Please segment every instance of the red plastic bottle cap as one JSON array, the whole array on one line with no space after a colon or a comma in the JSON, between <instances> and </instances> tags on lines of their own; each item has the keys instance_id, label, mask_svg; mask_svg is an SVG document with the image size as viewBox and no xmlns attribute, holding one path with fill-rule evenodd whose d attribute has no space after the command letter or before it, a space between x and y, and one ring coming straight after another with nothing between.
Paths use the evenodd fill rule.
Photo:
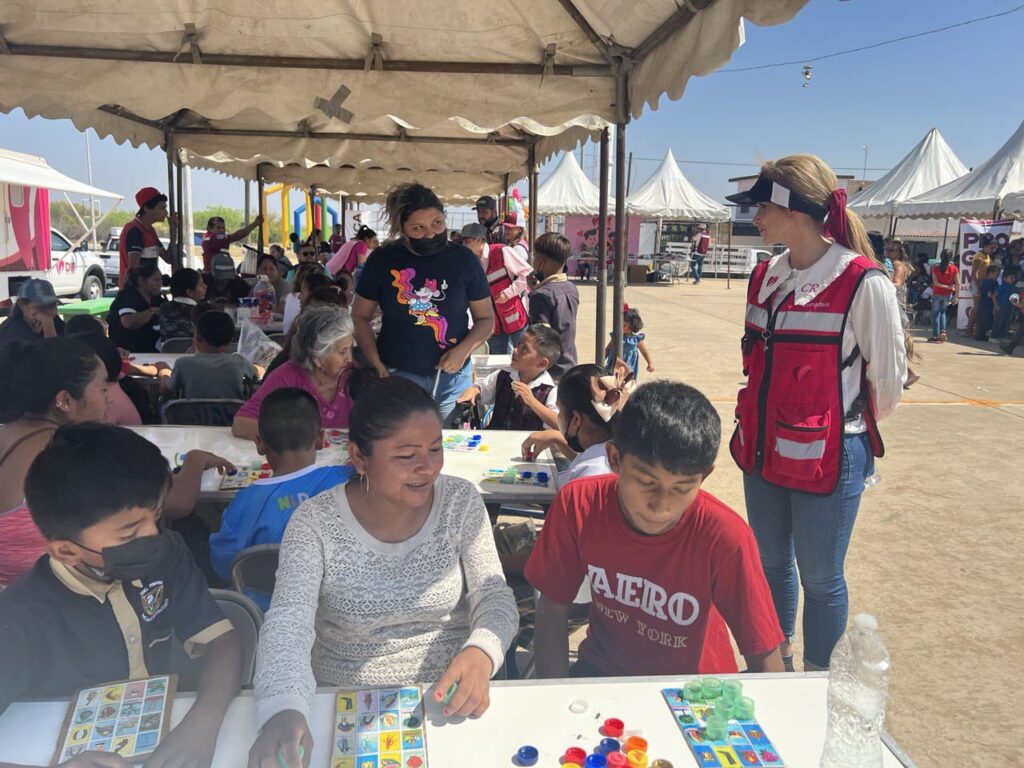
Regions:
<instances>
[{"instance_id":1,"label":"red plastic bottle cap","mask_svg":"<svg viewBox=\"0 0 1024 768\"><path fill-rule=\"evenodd\" d=\"M604 721L603 730L604 735L609 737L616 738L621 737L624 731L624 725L623 721L617 718L609 718Z\"/></svg>"},{"instance_id":2,"label":"red plastic bottle cap","mask_svg":"<svg viewBox=\"0 0 1024 768\"><path fill-rule=\"evenodd\" d=\"M570 747L566 749L564 756L565 763L573 763L582 765L587 756L587 752L583 749L579 747Z\"/></svg>"},{"instance_id":3,"label":"red plastic bottle cap","mask_svg":"<svg viewBox=\"0 0 1024 768\"><path fill-rule=\"evenodd\" d=\"M622 751L628 753L634 750L644 752L648 752L648 744L647 740L639 736L632 736L626 739Z\"/></svg>"},{"instance_id":4,"label":"red plastic bottle cap","mask_svg":"<svg viewBox=\"0 0 1024 768\"><path fill-rule=\"evenodd\" d=\"M628 762L626 754L619 752L611 752L606 755L607 763L608 768L627 768Z\"/></svg>"}]
</instances>

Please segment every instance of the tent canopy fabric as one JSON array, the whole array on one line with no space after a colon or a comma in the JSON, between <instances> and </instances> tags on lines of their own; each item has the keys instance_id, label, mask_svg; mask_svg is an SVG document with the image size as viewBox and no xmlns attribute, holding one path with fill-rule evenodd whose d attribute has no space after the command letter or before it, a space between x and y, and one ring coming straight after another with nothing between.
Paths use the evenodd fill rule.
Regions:
<instances>
[{"instance_id":1,"label":"tent canopy fabric","mask_svg":"<svg viewBox=\"0 0 1024 768\"><path fill-rule=\"evenodd\" d=\"M657 170L640 188L627 199L629 213L655 218L716 222L729 221L730 215L728 208L697 190L683 175L670 148Z\"/></svg>"},{"instance_id":2,"label":"tent canopy fabric","mask_svg":"<svg viewBox=\"0 0 1024 768\"><path fill-rule=\"evenodd\" d=\"M613 0L522 0L518 3L453 0L442 7L413 0L336 0L323 8L300 8L283 0L222 0L214 5L202 0L37 0L1 4L0 112L21 108L30 116L71 119L77 127L136 146L163 147L171 135L173 147L222 162L334 167L369 160L384 170L509 173L525 166L531 147L537 164L585 139L624 109L637 118L646 106L656 109L662 94L678 99L691 76L706 74L723 65L743 41L743 19L765 25L787 22L808 0L634 0L627 5ZM615 92L625 83L625 99ZM621 83L615 72L629 72Z\"/></svg>"},{"instance_id":3,"label":"tent canopy fabric","mask_svg":"<svg viewBox=\"0 0 1024 768\"><path fill-rule=\"evenodd\" d=\"M531 200L531 210L541 214L570 215L598 215L600 211L600 190L583 172L573 152L565 152L553 173L538 188L536 206ZM609 201L608 211L614 212L614 201Z\"/></svg>"},{"instance_id":4,"label":"tent canopy fabric","mask_svg":"<svg viewBox=\"0 0 1024 768\"><path fill-rule=\"evenodd\" d=\"M0 149L0 183L4 183L66 192L68 193L121 200L123 196L94 187L71 178L55 170L41 157Z\"/></svg>"},{"instance_id":5,"label":"tent canopy fabric","mask_svg":"<svg viewBox=\"0 0 1024 768\"><path fill-rule=\"evenodd\" d=\"M968 168L962 163L936 128L932 128L924 138L890 171L850 200L847 206L863 217L892 215L895 205L946 184L968 173Z\"/></svg>"},{"instance_id":6,"label":"tent canopy fabric","mask_svg":"<svg viewBox=\"0 0 1024 768\"><path fill-rule=\"evenodd\" d=\"M1019 196L1024 194L1024 122L1006 143L990 158L970 172L951 182L895 206L895 215L902 217L919 218L984 217L997 216L1005 207L1004 198L1015 208L1019 208Z\"/></svg>"}]
</instances>

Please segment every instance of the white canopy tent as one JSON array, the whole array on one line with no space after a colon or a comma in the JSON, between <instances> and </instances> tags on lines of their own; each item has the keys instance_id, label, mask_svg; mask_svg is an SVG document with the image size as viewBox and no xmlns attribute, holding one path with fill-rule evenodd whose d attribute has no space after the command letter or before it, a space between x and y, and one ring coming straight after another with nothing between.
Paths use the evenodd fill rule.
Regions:
<instances>
[{"instance_id":1,"label":"white canopy tent","mask_svg":"<svg viewBox=\"0 0 1024 768\"><path fill-rule=\"evenodd\" d=\"M0 183L53 190L73 194L112 199L120 201L122 196L78 181L55 170L41 157L20 153L5 149L0 149Z\"/></svg>"},{"instance_id":2,"label":"white canopy tent","mask_svg":"<svg viewBox=\"0 0 1024 768\"><path fill-rule=\"evenodd\" d=\"M895 216L913 218L998 217L1002 211L1012 212L1020 208L1020 196L1024 196L1024 122L1006 143L990 158L960 178L895 206ZM1011 204L1007 209L1006 202Z\"/></svg>"},{"instance_id":3,"label":"white canopy tent","mask_svg":"<svg viewBox=\"0 0 1024 768\"><path fill-rule=\"evenodd\" d=\"M863 217L893 216L894 209L898 204L953 181L967 173L968 169L954 153L937 128L932 128L922 140L890 171L851 199L847 206Z\"/></svg>"},{"instance_id":4,"label":"white canopy tent","mask_svg":"<svg viewBox=\"0 0 1024 768\"><path fill-rule=\"evenodd\" d=\"M615 122L617 252L613 331L620 350L625 246L625 126L648 105L656 109L662 96L680 99L691 76L707 74L726 63L744 38L743 19L765 26L787 22L808 0L576 0L453 0L442 7L413 0L335 0L323 9L306 8L284 0L222 0L213 6L205 0L37 0L0 6L0 112L21 108L30 116L71 119L77 127L135 145L162 146L178 165L177 208L181 209L181 150L222 163L243 162L260 181L264 164L359 167L366 158L384 171L457 171L529 177L531 194L536 193L536 166L552 155L606 131L595 120Z\"/></svg>"},{"instance_id":5,"label":"white canopy tent","mask_svg":"<svg viewBox=\"0 0 1024 768\"><path fill-rule=\"evenodd\" d=\"M565 152L553 173L538 187L536 204L531 201L531 212L539 214L577 215L600 215L600 190L583 172L573 152ZM614 208L614 201L609 201L609 208Z\"/></svg>"},{"instance_id":6,"label":"white canopy tent","mask_svg":"<svg viewBox=\"0 0 1024 768\"><path fill-rule=\"evenodd\" d=\"M688 181L679 168L670 148L659 167L645 183L627 199L628 212L652 218L710 222L723 222L731 219L728 208L702 193Z\"/></svg>"}]
</instances>

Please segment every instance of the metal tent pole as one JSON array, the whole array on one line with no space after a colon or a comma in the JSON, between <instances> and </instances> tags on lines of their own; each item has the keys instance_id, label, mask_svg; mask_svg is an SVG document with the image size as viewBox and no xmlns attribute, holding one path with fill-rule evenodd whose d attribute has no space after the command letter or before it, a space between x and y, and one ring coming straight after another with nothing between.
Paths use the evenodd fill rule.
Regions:
<instances>
[{"instance_id":1,"label":"metal tent pole","mask_svg":"<svg viewBox=\"0 0 1024 768\"><path fill-rule=\"evenodd\" d=\"M256 170L256 179L258 202L258 214L262 219L258 229L257 246L258 256L261 258L264 252L266 235L268 227L267 222L265 192L265 185L261 165L258 164Z\"/></svg>"},{"instance_id":2,"label":"metal tent pole","mask_svg":"<svg viewBox=\"0 0 1024 768\"><path fill-rule=\"evenodd\" d=\"M178 246L175 254L172 258L172 271L176 272L182 268L183 261L187 261L187 249L190 244L185 244L183 236L185 224L184 219L185 212L183 194L183 164L181 150L177 150L176 177L176 194L178 217L177 235L171 235L172 240L177 240Z\"/></svg>"},{"instance_id":3,"label":"metal tent pole","mask_svg":"<svg viewBox=\"0 0 1024 768\"><path fill-rule=\"evenodd\" d=\"M528 165L527 174L529 199L531 208L528 220L528 236L529 248L532 250L536 241L537 233L537 193L538 183L535 144L531 144L528 153Z\"/></svg>"},{"instance_id":4,"label":"metal tent pole","mask_svg":"<svg viewBox=\"0 0 1024 768\"><path fill-rule=\"evenodd\" d=\"M602 130L600 141L599 200L598 249L596 271L597 279L596 298L595 363L603 365L606 333L607 272L607 233L609 174L609 129Z\"/></svg>"},{"instance_id":5,"label":"metal tent pole","mask_svg":"<svg viewBox=\"0 0 1024 768\"><path fill-rule=\"evenodd\" d=\"M615 228L616 234L612 324L613 350L616 358L622 357L626 250L627 245L625 200L626 196L626 151L625 147L627 110L619 108L619 120L616 125L616 148ZM625 94L625 76L620 78L620 100Z\"/></svg>"}]
</instances>

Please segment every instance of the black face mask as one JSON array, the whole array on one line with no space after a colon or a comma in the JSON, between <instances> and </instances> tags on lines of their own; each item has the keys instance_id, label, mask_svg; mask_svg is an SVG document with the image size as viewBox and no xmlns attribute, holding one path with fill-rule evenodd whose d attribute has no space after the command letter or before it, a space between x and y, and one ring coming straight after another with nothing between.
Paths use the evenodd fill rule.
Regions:
<instances>
[{"instance_id":1,"label":"black face mask","mask_svg":"<svg viewBox=\"0 0 1024 768\"><path fill-rule=\"evenodd\" d=\"M132 581L166 573L168 561L174 556L175 545L172 537L163 532L153 536L141 537L117 546L104 548L101 553L79 544L82 548L101 556L104 564L102 569L92 569L96 574L111 580Z\"/></svg>"},{"instance_id":2,"label":"black face mask","mask_svg":"<svg viewBox=\"0 0 1024 768\"><path fill-rule=\"evenodd\" d=\"M567 444L575 453L580 454L584 452L584 448L579 441L579 433L580 429L578 428L575 435L571 435L565 434Z\"/></svg>"},{"instance_id":3,"label":"black face mask","mask_svg":"<svg viewBox=\"0 0 1024 768\"><path fill-rule=\"evenodd\" d=\"M443 232L431 237L417 238L408 238L409 244L414 253L423 256L432 256L437 254L444 250L448 243L448 239L447 232Z\"/></svg>"}]
</instances>

